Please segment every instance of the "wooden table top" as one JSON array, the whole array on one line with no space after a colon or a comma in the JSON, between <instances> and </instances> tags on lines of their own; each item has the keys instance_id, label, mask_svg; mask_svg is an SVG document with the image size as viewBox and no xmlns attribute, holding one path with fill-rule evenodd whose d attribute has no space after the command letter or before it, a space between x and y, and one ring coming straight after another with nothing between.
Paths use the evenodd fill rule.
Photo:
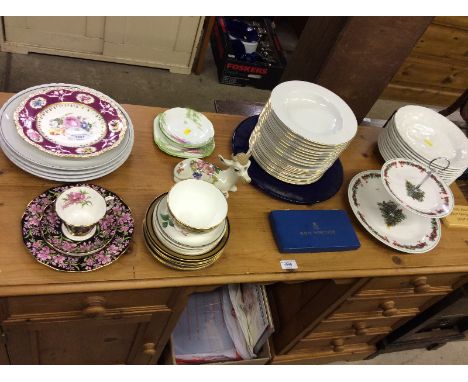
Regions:
<instances>
[{"instance_id":1,"label":"wooden table top","mask_svg":"<svg viewBox=\"0 0 468 382\"><path fill-rule=\"evenodd\" d=\"M349 147L341 156L345 174L345 180L339 192L330 200L311 206L294 205L270 197L249 184L240 183L238 192L230 194L228 215L231 223L231 236L223 256L211 267L196 271L179 271L170 269L156 261L146 249L142 233L142 220L147 207L156 196L168 191L173 184L172 171L179 159L164 154L153 144L152 133L153 118L164 109L154 107L124 105L133 122L135 130L135 142L132 153L126 163L115 172L92 182L117 193L130 207L134 215L136 228L130 250L113 264L97 271L86 273L68 273L54 271L36 262L26 249L21 238L20 221L26 205L39 194L58 183L41 179L19 169L0 153L0 219L1 223L0 268L0 296L51 293L56 293L160 287L212 285L239 282L266 282L410 274L424 274L448 272L468 272L468 231L444 228L439 246L429 253L414 255L400 253L378 242L356 220L347 200L347 190L350 179L360 171L380 168L383 161L378 152L376 141L380 128L360 127L357 135ZM351 217L362 247L357 251L295 254L279 254L269 225L268 214L273 209L345 209ZM216 128L216 153L229 158L231 152L230 141L234 129L244 117L206 113ZM281 259L295 259L298 265L298 271L290 272L280 269ZM467 204L457 185L453 184L452 189L458 204ZM0 104L4 103L12 94L0 93ZM217 161L215 154L206 160Z\"/></svg>"}]
</instances>

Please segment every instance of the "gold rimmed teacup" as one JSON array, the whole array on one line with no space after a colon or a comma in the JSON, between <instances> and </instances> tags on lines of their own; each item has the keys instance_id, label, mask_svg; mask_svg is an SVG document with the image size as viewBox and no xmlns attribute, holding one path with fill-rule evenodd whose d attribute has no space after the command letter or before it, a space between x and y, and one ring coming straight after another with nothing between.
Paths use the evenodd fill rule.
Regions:
<instances>
[{"instance_id":1,"label":"gold rimmed teacup","mask_svg":"<svg viewBox=\"0 0 468 382\"><path fill-rule=\"evenodd\" d=\"M194 260L199 261L210 257L217 253L219 250L225 246L229 238L230 233L229 222L226 217L226 229L221 239L214 248L204 253L200 254L186 254L177 252L170 249L165 246L158 238L154 230L152 215L159 202L163 198L165 194L163 194L154 199L147 210L144 221L144 228L148 234L148 238L151 239L152 244L158 247L162 250L169 256L174 257L179 259L190 260Z\"/></svg>"}]
</instances>

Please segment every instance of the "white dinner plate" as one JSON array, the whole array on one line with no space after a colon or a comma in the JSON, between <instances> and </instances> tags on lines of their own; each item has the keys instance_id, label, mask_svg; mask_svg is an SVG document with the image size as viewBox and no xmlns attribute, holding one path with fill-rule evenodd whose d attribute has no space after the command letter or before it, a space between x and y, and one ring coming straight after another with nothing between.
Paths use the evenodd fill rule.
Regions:
<instances>
[{"instance_id":1,"label":"white dinner plate","mask_svg":"<svg viewBox=\"0 0 468 382\"><path fill-rule=\"evenodd\" d=\"M450 160L450 166L455 169L466 169L468 166L468 139L456 125L445 117L438 113L430 109L419 106L408 105L398 109L394 116L394 122L395 130L403 141L417 154L429 161L437 157L443 157Z\"/></svg>"},{"instance_id":2,"label":"white dinner plate","mask_svg":"<svg viewBox=\"0 0 468 382\"><path fill-rule=\"evenodd\" d=\"M349 142L355 135L357 131L357 121L354 114L347 104L337 95L324 87L309 82L301 81L288 81L280 84L273 89L270 100L272 109L280 121L295 133L312 142L328 145L335 145Z\"/></svg>"}]
</instances>

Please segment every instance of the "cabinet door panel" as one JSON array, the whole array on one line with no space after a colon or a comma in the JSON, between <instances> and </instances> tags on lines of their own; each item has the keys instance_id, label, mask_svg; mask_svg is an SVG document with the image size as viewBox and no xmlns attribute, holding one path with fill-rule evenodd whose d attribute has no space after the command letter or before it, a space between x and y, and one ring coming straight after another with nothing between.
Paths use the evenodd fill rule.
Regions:
<instances>
[{"instance_id":1,"label":"cabinet door panel","mask_svg":"<svg viewBox=\"0 0 468 382\"><path fill-rule=\"evenodd\" d=\"M102 53L103 47L103 40L105 17L11 17L4 17L5 36L6 42L21 44L38 46L46 48L91 53Z\"/></svg>"},{"instance_id":2,"label":"cabinet door panel","mask_svg":"<svg viewBox=\"0 0 468 382\"><path fill-rule=\"evenodd\" d=\"M126 318L112 319L78 319L59 321L10 324L5 324L4 329L7 336L7 345L10 358L12 364L119 364L130 363L139 356L139 362L150 362L152 358L143 356L144 348L144 341L151 341L157 343L172 312L168 309L154 314L133 315Z\"/></svg>"},{"instance_id":3,"label":"cabinet door panel","mask_svg":"<svg viewBox=\"0 0 468 382\"><path fill-rule=\"evenodd\" d=\"M199 17L107 17L106 20L103 55L108 56L126 58L138 61L157 63L164 65L174 65L186 67L190 67L193 60L193 55L199 39L200 29L203 18Z\"/></svg>"}]
</instances>

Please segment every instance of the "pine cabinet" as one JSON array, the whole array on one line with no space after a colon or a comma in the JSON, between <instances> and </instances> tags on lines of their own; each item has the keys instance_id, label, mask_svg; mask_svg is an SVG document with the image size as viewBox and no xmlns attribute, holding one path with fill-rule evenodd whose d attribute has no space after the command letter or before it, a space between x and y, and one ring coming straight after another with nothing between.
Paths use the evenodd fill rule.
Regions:
<instances>
[{"instance_id":1,"label":"pine cabinet","mask_svg":"<svg viewBox=\"0 0 468 382\"><path fill-rule=\"evenodd\" d=\"M46 295L6 298L2 300L2 319L3 343L6 347L8 363L16 364L152 364L156 363L164 345L163 337L176 308L174 304L184 301L177 289L117 291L116 292L64 294L60 295Z\"/></svg>"},{"instance_id":2,"label":"pine cabinet","mask_svg":"<svg viewBox=\"0 0 468 382\"><path fill-rule=\"evenodd\" d=\"M179 159L170 157L155 149L150 128L155 117L163 108L123 105L134 122L136 140L130 159L115 172L96 182L118 194L132 209L136 225L131 247L118 261L95 272L64 273L54 271L36 262L25 249L18 223L29 200L56 184L21 171L0 152L0 226L3 232L0 253L0 363L86 363L93 364L116 363L156 363L169 339L190 294L205 291L229 283L267 283L276 331L271 340L272 363L297 364L363 359L375 352L375 342L450 292L468 273L466 230L444 227L439 245L430 252L414 255L400 253L374 239L354 218L347 199L348 183L358 172L383 166L376 145L379 130L374 127L360 127L357 135L340 157L344 168L344 182L337 195L311 208L318 209L343 209L348 212L362 247L355 251L287 254L279 253L271 230L268 214L271 210L308 209L312 207L290 204L270 197L249 184L239 184L239 190L229 198L230 239L220 259L210 267L196 271L178 271L160 264L146 249L141 224L147 207L156 196L168 191L173 185L172 172ZM230 154L233 131L244 117L206 113L215 126L217 152L225 157ZM292 272L281 269L280 260L296 260L299 269ZM457 204L466 205L466 201L457 185L450 186ZM12 95L0 92L0 105Z\"/></svg>"},{"instance_id":3,"label":"pine cabinet","mask_svg":"<svg viewBox=\"0 0 468 382\"><path fill-rule=\"evenodd\" d=\"M273 342L276 355L271 362L275 364L290 364L307 363L314 364L362 359L374 353L376 342L451 292L456 284L465 278L463 273L444 274L363 278L348 280L344 283L340 280L320 280L290 285L279 283L270 286L270 293L275 306L277 331L273 336Z\"/></svg>"}]
</instances>

